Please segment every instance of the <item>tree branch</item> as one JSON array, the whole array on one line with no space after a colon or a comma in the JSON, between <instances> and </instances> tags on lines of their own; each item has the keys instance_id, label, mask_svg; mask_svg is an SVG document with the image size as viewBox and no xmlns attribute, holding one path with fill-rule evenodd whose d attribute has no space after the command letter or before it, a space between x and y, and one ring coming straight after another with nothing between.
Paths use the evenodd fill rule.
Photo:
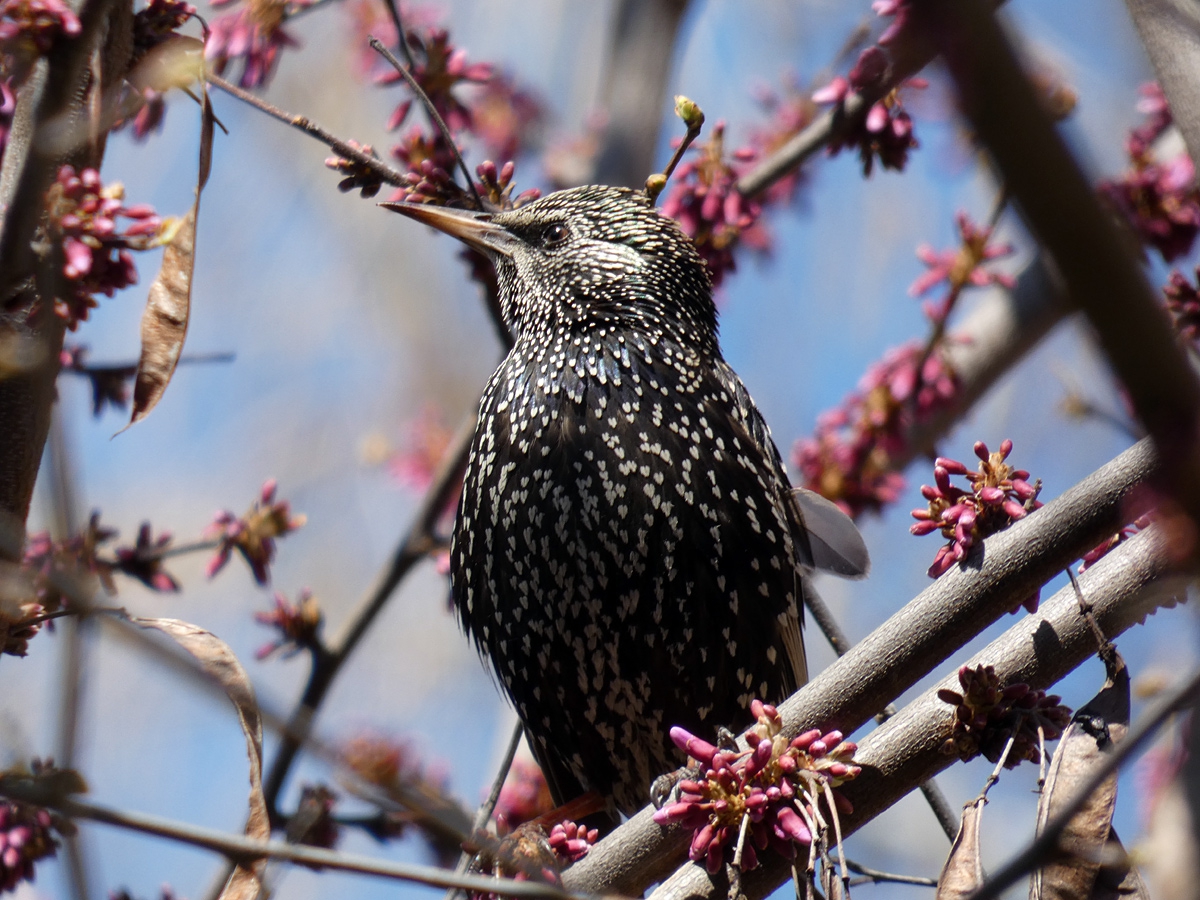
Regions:
<instances>
[{"instance_id":1,"label":"tree branch","mask_svg":"<svg viewBox=\"0 0 1200 900\"><path fill-rule=\"evenodd\" d=\"M1126 0L1126 5L1168 100L1173 118L1194 161L1200 152L1200 88L1195 75L1200 69L1200 13L1194 4L1175 0Z\"/></svg>"},{"instance_id":2,"label":"tree branch","mask_svg":"<svg viewBox=\"0 0 1200 900\"><path fill-rule=\"evenodd\" d=\"M572 895L552 885L533 881L518 881L487 876L460 875L440 868L383 860L302 845L271 841L263 842L217 830L145 814L116 809L80 800L51 795L30 783L0 783L0 795L57 811L73 819L90 820L199 847L220 853L232 860L277 859L317 868L359 873L445 888L455 887L474 892L537 900L578 900L578 895Z\"/></svg>"},{"instance_id":3,"label":"tree branch","mask_svg":"<svg viewBox=\"0 0 1200 900\"><path fill-rule=\"evenodd\" d=\"M862 740L855 758L862 767L860 776L840 789L855 809L841 820L843 834L850 834L894 804L915 787L957 760L941 751L953 723L953 709L937 697L937 689L958 687L957 670ZM1095 636L1080 611L1073 587L1067 586L1045 604L1039 614L1025 617L965 665L994 665L1003 685L1022 681L1042 690L1049 687L1096 652ZM1186 589L1188 578L1176 574L1175 554L1167 535L1154 526L1118 547L1080 577L1101 627L1111 638L1141 621L1149 613ZM653 900L693 900L698 897L723 896L724 885L710 880L703 867L687 863L650 895ZM790 862L772 854L758 869L743 876L743 888L749 900L764 897L791 877Z\"/></svg>"},{"instance_id":4,"label":"tree branch","mask_svg":"<svg viewBox=\"0 0 1200 900\"><path fill-rule=\"evenodd\" d=\"M994 621L1009 612L1054 575L1125 523L1124 500L1137 485L1156 474L1159 465L1148 441L1143 440L1039 510L987 540L960 566L954 567L780 706L785 734L793 736L809 728L837 729L849 735ZM614 891L634 896L669 873L683 857L689 838L680 828L665 829L651 821L652 809L644 809L593 848L588 855L564 874L564 885L571 890L593 893Z\"/></svg>"}]
</instances>

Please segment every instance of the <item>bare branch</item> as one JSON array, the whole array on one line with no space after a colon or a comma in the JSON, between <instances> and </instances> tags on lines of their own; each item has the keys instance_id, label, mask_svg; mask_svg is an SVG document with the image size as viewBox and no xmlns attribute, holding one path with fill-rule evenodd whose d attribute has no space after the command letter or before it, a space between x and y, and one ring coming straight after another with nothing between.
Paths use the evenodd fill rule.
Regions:
<instances>
[{"instance_id":1,"label":"bare branch","mask_svg":"<svg viewBox=\"0 0 1200 900\"><path fill-rule=\"evenodd\" d=\"M1195 5L1178 0L1126 0L1126 5L1156 72L1160 85L1167 97L1172 116L1194 161L1200 153L1200 85L1196 83L1195 73L1200 70L1200 14Z\"/></svg>"},{"instance_id":2,"label":"bare branch","mask_svg":"<svg viewBox=\"0 0 1200 900\"><path fill-rule=\"evenodd\" d=\"M120 810L88 802L52 795L29 784L2 784L0 795L56 810L71 818L95 821L211 850L238 861L268 858L303 864L313 867L364 874L439 887L456 887L475 892L535 900L578 900L580 895L570 894L552 885L533 881L517 881L489 876L459 875L440 868L382 860L313 847L272 841L262 842L212 829L150 815Z\"/></svg>"}]
</instances>

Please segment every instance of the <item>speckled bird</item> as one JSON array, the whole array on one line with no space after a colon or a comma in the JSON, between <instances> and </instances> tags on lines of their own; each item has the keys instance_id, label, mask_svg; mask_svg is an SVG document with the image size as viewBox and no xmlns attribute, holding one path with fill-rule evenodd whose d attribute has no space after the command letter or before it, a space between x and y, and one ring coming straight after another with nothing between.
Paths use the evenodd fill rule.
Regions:
<instances>
[{"instance_id":1,"label":"speckled bird","mask_svg":"<svg viewBox=\"0 0 1200 900\"><path fill-rule=\"evenodd\" d=\"M639 191L592 185L558 192L514 210L488 215L406 204L388 205L482 250L496 267L502 314L515 342L484 390L451 548L451 592L464 627L491 663L525 726L530 743L559 804L594 789L625 815L646 805L652 780L686 762L667 736L673 724L710 736L719 725L739 729L750 723L750 699L779 702L807 680L801 625L803 601L813 566L855 575L866 572L866 551L854 526L830 503L793 491L767 426L743 384L721 355L711 281L691 241Z\"/></svg>"}]
</instances>

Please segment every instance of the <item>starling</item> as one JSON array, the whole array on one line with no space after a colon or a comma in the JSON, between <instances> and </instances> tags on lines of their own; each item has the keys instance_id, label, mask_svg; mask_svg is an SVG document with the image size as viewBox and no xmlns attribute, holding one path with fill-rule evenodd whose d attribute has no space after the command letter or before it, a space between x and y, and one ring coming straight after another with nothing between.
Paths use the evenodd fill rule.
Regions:
<instances>
[{"instance_id":1,"label":"starling","mask_svg":"<svg viewBox=\"0 0 1200 900\"><path fill-rule=\"evenodd\" d=\"M768 429L745 387L720 354L711 280L691 240L639 190L591 186L560 191L511 211L486 214L407 204L388 206L466 242L489 257L496 268L502 314L515 342L484 390L450 551L452 596L465 629L491 663L524 724L530 745L559 804L594 789L625 815L646 805L652 780L686 761L667 736L673 724L697 733L749 726L751 698L778 703L808 679L800 621L812 567L863 575L868 563L860 535L834 505L792 489Z\"/></svg>"}]
</instances>

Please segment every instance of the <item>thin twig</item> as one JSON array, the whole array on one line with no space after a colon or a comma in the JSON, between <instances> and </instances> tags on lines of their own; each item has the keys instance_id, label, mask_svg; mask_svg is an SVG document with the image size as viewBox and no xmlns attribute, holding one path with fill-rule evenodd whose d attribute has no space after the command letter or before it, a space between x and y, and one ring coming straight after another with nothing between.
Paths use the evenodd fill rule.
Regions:
<instances>
[{"instance_id":1,"label":"thin twig","mask_svg":"<svg viewBox=\"0 0 1200 900\"><path fill-rule=\"evenodd\" d=\"M1200 668L1170 691L1162 695L1132 726L1123 740L1116 744L1081 787L1060 809L1057 815L1047 823L1045 829L1022 850L984 882L970 900L992 900L1022 877L1059 852L1058 841L1067 825L1100 786L1132 756L1171 716L1195 702L1195 695L1200 688Z\"/></svg>"},{"instance_id":2,"label":"thin twig","mask_svg":"<svg viewBox=\"0 0 1200 900\"><path fill-rule=\"evenodd\" d=\"M347 159L368 170L382 181L397 187L405 185L403 174L393 169L381 160L337 138L304 116L288 113L210 72L205 74L208 82L241 101L294 128L316 139Z\"/></svg>"},{"instance_id":3,"label":"thin twig","mask_svg":"<svg viewBox=\"0 0 1200 900\"><path fill-rule=\"evenodd\" d=\"M578 897L550 884L479 876L463 876L440 868L396 862L301 845L273 841L261 842L242 836L155 816L112 808L80 800L51 795L31 784L0 783L0 795L55 810L73 819L91 820L221 853L231 860L240 861L268 858L303 864L313 867L358 873L440 887L456 887L483 894L493 893L513 897L546 900L570 900Z\"/></svg>"},{"instance_id":4,"label":"thin twig","mask_svg":"<svg viewBox=\"0 0 1200 900\"><path fill-rule=\"evenodd\" d=\"M398 0L384 0L386 7L396 29L398 37L398 48L410 70L415 69L415 62L407 41L407 34L402 21Z\"/></svg>"},{"instance_id":5,"label":"thin twig","mask_svg":"<svg viewBox=\"0 0 1200 900\"><path fill-rule=\"evenodd\" d=\"M55 758L62 768L74 768L77 764L79 718L86 679L84 673L90 647L91 624L82 619L73 619L65 623L60 650L60 684ZM55 528L60 540L67 540L76 533L78 525L78 500L74 474L61 407L57 404L52 411L49 447L48 477ZM67 881L74 900L87 900L90 892L87 857L82 836L76 833L65 840Z\"/></svg>"},{"instance_id":6,"label":"thin twig","mask_svg":"<svg viewBox=\"0 0 1200 900\"><path fill-rule=\"evenodd\" d=\"M370 46L384 57L402 76L423 104L428 114L443 136L464 176L467 186L475 201L475 208L480 211L485 210L485 206L450 130L430 99L411 73L377 38L372 37L369 41Z\"/></svg>"},{"instance_id":7,"label":"thin twig","mask_svg":"<svg viewBox=\"0 0 1200 900\"><path fill-rule=\"evenodd\" d=\"M1091 606L1085 598L1077 576L1071 567L1067 567L1066 571L1075 593L1080 607L1080 612L1087 622L1097 640L1098 654L1105 663L1107 672L1112 673L1117 665L1117 654L1115 646L1104 633L1097 623Z\"/></svg>"},{"instance_id":8,"label":"thin twig","mask_svg":"<svg viewBox=\"0 0 1200 900\"><path fill-rule=\"evenodd\" d=\"M846 863L848 870L865 877L860 879L851 880L851 885L866 883L895 883L934 887L938 886L936 879L919 876L911 876L885 872L871 868L847 859Z\"/></svg>"},{"instance_id":9,"label":"thin twig","mask_svg":"<svg viewBox=\"0 0 1200 900\"><path fill-rule=\"evenodd\" d=\"M1015 743L1016 727L1011 731L996 765L990 774L975 802L986 801L988 792L998 781L1007 761L1009 755Z\"/></svg>"},{"instance_id":10,"label":"thin twig","mask_svg":"<svg viewBox=\"0 0 1200 900\"><path fill-rule=\"evenodd\" d=\"M473 823L472 834L478 833L485 829L494 811L504 784L506 780L524 732L523 724L518 720L515 726L488 796L478 809ZM464 848L455 867L455 873L466 874L476 854ZM446 900L457 900L463 896L461 890L453 889L446 896Z\"/></svg>"},{"instance_id":11,"label":"thin twig","mask_svg":"<svg viewBox=\"0 0 1200 900\"><path fill-rule=\"evenodd\" d=\"M927 362L935 351L945 340L948 320L965 288L969 286L969 281L959 284L951 284L951 290L945 301L944 307L933 321L934 326L919 354L914 371L914 383L909 396L910 411L915 414L919 401L919 397L924 386L924 370ZM1002 184L990 210L987 227L988 239L990 239L1001 216L1008 204L1008 192Z\"/></svg>"}]
</instances>

